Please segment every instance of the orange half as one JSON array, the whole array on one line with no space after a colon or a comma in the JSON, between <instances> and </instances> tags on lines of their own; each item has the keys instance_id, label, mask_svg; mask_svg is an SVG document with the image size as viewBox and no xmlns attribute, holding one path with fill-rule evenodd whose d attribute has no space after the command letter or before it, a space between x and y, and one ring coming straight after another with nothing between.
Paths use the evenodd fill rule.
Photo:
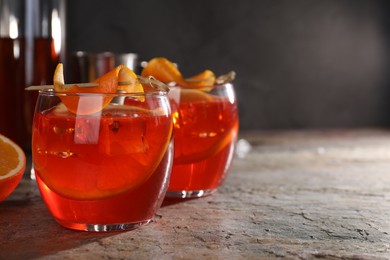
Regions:
<instances>
[{"instance_id":1,"label":"orange half","mask_svg":"<svg viewBox=\"0 0 390 260\"><path fill-rule=\"evenodd\" d=\"M11 194L16 187L20 181L23 175L26 165L26 160L25 155L22 149L16 144L11 140L4 136L0 134L0 201L2 201Z\"/></svg>"}]
</instances>

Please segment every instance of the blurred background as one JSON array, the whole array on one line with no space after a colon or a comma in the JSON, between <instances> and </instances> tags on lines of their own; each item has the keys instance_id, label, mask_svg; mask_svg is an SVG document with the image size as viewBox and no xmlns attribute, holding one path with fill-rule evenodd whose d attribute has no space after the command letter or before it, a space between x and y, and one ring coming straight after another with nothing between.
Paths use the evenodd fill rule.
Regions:
<instances>
[{"instance_id":1,"label":"blurred background","mask_svg":"<svg viewBox=\"0 0 390 260\"><path fill-rule=\"evenodd\" d=\"M303 0L243 0L239 1L205 0L190 1L176 0L159 1L155 0L134 1L122 0L84 0L80 1L68 1L67 46L69 53L79 50L97 52L105 51L138 53L140 60L147 60L156 56L163 56L177 63L185 76L190 76L208 68L220 75L234 69L237 73L235 84L239 104L241 130L354 127L388 126L390 122L390 112L389 43L389 2L370 0L323 0L319 1Z\"/></svg>"}]
</instances>

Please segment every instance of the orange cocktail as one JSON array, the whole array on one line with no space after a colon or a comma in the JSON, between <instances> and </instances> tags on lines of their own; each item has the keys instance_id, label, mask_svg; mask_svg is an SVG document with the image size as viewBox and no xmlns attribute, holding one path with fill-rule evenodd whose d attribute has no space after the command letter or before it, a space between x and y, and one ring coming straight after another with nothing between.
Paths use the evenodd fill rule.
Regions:
<instances>
[{"instance_id":1,"label":"orange cocktail","mask_svg":"<svg viewBox=\"0 0 390 260\"><path fill-rule=\"evenodd\" d=\"M150 61L143 71L144 76L151 75L160 80L174 85L169 94L171 103L174 128L175 153L171 178L167 194L168 197L179 197L183 198L200 197L213 193L223 182L228 172L233 158L238 130L238 110L233 85L229 80L217 80L212 72L208 70L188 79L183 78L179 70L170 62L164 58L155 58Z\"/></svg>"},{"instance_id":2,"label":"orange cocktail","mask_svg":"<svg viewBox=\"0 0 390 260\"><path fill-rule=\"evenodd\" d=\"M79 230L96 231L122 230L135 228L150 221L162 202L168 185L173 156L172 131L172 120L169 103L166 92L157 90L145 91L145 93L125 93L121 94L103 93L63 93L50 91L40 91L33 124L32 153L37 182L42 196L48 208L58 223L66 227Z\"/></svg>"},{"instance_id":3,"label":"orange cocktail","mask_svg":"<svg viewBox=\"0 0 390 260\"><path fill-rule=\"evenodd\" d=\"M168 196L179 197L197 197L207 195L213 192L221 185L225 178L231 164L233 157L238 129L238 114L237 103L234 95L233 86L229 84L219 86L215 86L212 91L191 90L183 89L173 89L171 95L171 101L173 112L175 143L175 152L174 161L170 183L167 194ZM179 91L179 95L175 95L175 91Z\"/></svg>"}]
</instances>

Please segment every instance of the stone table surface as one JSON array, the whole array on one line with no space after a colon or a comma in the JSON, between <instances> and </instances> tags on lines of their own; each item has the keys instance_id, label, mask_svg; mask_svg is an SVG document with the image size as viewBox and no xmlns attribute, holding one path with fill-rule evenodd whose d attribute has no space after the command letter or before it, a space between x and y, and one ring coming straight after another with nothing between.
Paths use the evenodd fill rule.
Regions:
<instances>
[{"instance_id":1,"label":"stone table surface","mask_svg":"<svg viewBox=\"0 0 390 260\"><path fill-rule=\"evenodd\" d=\"M68 230L58 225L47 211L34 182L25 177L17 188L0 206L0 259L235 259L390 259L390 129L362 129L356 130L299 131L244 133L239 136L251 144L250 152L235 158L228 178L218 192L208 197L177 202L165 202L151 223L136 230L126 232L92 233Z\"/></svg>"}]
</instances>

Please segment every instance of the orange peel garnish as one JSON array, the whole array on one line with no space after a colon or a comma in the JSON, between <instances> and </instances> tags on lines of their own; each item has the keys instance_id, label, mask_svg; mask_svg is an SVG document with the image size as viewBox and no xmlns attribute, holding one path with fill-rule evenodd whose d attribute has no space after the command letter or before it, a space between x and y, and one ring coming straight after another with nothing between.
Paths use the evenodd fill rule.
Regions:
<instances>
[{"instance_id":1,"label":"orange peel garnish","mask_svg":"<svg viewBox=\"0 0 390 260\"><path fill-rule=\"evenodd\" d=\"M109 104L113 98L113 95L103 95L106 94L114 94L118 92L131 93L143 93L144 91L141 83L138 81L137 76L133 71L124 65L120 65L107 73L96 79L91 83L96 83L97 87L81 87L76 84L72 85L65 85L63 73L63 66L61 63L57 65L53 78L53 84L55 92L70 94L89 93L104 94L102 95L90 96L68 95L60 96L61 100L70 111L76 114L91 114L99 112Z\"/></svg>"},{"instance_id":2,"label":"orange peel garnish","mask_svg":"<svg viewBox=\"0 0 390 260\"><path fill-rule=\"evenodd\" d=\"M215 74L212 70L207 69L202 72L198 74L188 78L184 78L182 74L175 64L167 59L162 57L157 57L150 60L144 68L141 74L143 77L151 76L160 81L165 83L169 83L182 88L195 89L208 90L212 89L216 85L223 84L233 80L235 75L235 72L230 72L217 78Z\"/></svg>"},{"instance_id":3,"label":"orange peel garnish","mask_svg":"<svg viewBox=\"0 0 390 260\"><path fill-rule=\"evenodd\" d=\"M191 88L209 88L214 86L216 79L216 77L213 71L209 70L206 70L196 75L186 79L186 81Z\"/></svg>"},{"instance_id":4,"label":"orange peel garnish","mask_svg":"<svg viewBox=\"0 0 390 260\"><path fill-rule=\"evenodd\" d=\"M141 76L145 77L152 76L158 80L165 83L175 82L177 84L181 86L187 86L188 84L177 67L176 66L176 65L167 59L162 57L157 57L152 59L148 62L146 67L142 70L141 75Z\"/></svg>"}]
</instances>

